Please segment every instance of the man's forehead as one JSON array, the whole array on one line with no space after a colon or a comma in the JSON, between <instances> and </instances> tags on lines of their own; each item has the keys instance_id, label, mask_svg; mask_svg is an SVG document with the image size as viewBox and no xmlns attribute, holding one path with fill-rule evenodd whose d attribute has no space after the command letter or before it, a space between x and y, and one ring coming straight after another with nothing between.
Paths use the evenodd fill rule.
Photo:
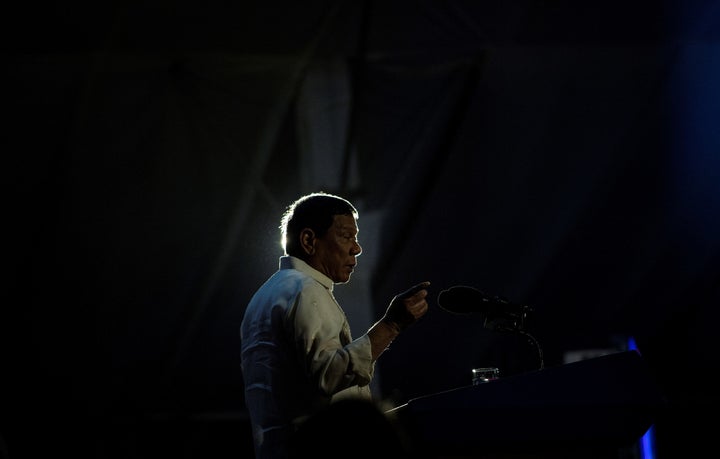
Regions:
<instances>
[{"instance_id":1,"label":"man's forehead","mask_svg":"<svg viewBox=\"0 0 720 459\"><path fill-rule=\"evenodd\" d=\"M352 215L334 215L334 221L333 225L340 230L348 230L357 232L358 230L357 222Z\"/></svg>"}]
</instances>

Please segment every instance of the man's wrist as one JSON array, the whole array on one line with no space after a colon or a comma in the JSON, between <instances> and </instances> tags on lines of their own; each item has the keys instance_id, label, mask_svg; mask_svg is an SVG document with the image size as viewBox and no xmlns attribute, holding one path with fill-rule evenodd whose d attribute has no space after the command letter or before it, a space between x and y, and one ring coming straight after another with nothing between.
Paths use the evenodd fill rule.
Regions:
<instances>
[{"instance_id":1,"label":"man's wrist","mask_svg":"<svg viewBox=\"0 0 720 459\"><path fill-rule=\"evenodd\" d=\"M392 342L400 333L400 328L393 322L383 318L373 325L368 332L371 343L372 353L372 359L375 360L387 349Z\"/></svg>"},{"instance_id":2,"label":"man's wrist","mask_svg":"<svg viewBox=\"0 0 720 459\"><path fill-rule=\"evenodd\" d=\"M380 322L388 326L396 336L400 334L402 330L402 329L399 324L395 321L386 317L383 317Z\"/></svg>"}]
</instances>

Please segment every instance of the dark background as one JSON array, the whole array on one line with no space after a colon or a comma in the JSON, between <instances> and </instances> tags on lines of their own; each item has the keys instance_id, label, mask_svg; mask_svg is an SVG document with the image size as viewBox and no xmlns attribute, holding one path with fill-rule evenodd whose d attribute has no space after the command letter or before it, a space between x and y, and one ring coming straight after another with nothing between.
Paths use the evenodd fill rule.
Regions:
<instances>
[{"instance_id":1,"label":"dark background","mask_svg":"<svg viewBox=\"0 0 720 459\"><path fill-rule=\"evenodd\" d=\"M391 296L419 281L431 280L430 311L422 321L397 340L378 364L377 395L394 403L468 384L472 367L498 365L506 376L537 368L536 354L525 340L483 329L481 316L455 316L437 307L437 293L454 284L470 285L533 307L527 328L542 346L545 367L563 365L573 353L594 355L637 347L649 364L670 406L655 426L657 458L686 457L711 445L718 411L716 326L720 296L720 6L715 2L419 1L407 2L136 2L6 5L2 17L3 86L4 220L7 272L0 318L1 452L14 459L62 453L75 457L248 457L251 450L239 362L239 325L249 296L277 268L279 219L286 205L302 194L322 189L350 198L360 210L360 240L365 249L352 283L338 288L357 336L383 312Z\"/></svg>"}]
</instances>

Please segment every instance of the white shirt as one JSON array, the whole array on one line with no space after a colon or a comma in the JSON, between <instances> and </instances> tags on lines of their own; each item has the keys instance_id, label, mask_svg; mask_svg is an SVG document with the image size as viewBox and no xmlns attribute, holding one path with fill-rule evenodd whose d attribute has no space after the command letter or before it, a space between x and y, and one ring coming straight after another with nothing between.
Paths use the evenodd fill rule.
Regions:
<instances>
[{"instance_id":1,"label":"white shirt","mask_svg":"<svg viewBox=\"0 0 720 459\"><path fill-rule=\"evenodd\" d=\"M298 258L283 255L279 261L279 269L258 290L250 300L241 325L241 363L245 388L245 403L249 412L257 458L286 456L284 447L295 423L324 406L341 398L352 397L371 399L369 384L374 374L370 339L366 334L353 341L345 313L333 296L333 281Z\"/></svg>"}]
</instances>

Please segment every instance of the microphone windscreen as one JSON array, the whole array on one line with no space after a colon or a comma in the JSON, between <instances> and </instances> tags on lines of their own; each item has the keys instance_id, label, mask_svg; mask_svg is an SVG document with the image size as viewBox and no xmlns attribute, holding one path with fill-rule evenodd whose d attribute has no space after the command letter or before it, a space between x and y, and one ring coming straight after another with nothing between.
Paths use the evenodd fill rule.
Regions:
<instances>
[{"instance_id":1,"label":"microphone windscreen","mask_svg":"<svg viewBox=\"0 0 720 459\"><path fill-rule=\"evenodd\" d=\"M437 301L439 306L447 311L457 314L468 314L478 312L484 312L487 308L487 296L480 290L469 286L457 285L441 291L438 295Z\"/></svg>"}]
</instances>

